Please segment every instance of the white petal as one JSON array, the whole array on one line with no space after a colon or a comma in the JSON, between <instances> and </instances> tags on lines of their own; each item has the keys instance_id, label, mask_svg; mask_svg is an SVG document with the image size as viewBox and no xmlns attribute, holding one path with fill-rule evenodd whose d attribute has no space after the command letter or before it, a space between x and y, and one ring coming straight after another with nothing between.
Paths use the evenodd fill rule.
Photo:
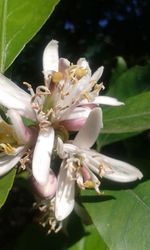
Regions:
<instances>
[{"instance_id":1,"label":"white petal","mask_svg":"<svg viewBox=\"0 0 150 250\"><path fill-rule=\"evenodd\" d=\"M60 221L64 220L72 211L74 207L74 203L75 187L75 181L73 180L71 180L70 176L67 175L67 167L66 169L63 163L60 169L58 181L58 189L56 193L55 210L55 215L57 220Z\"/></svg>"},{"instance_id":2,"label":"white petal","mask_svg":"<svg viewBox=\"0 0 150 250\"><path fill-rule=\"evenodd\" d=\"M119 182L130 182L134 181L143 177L143 174L135 167L125 162L108 157L104 155L100 154L100 155L102 158L102 160L110 165L112 169L112 172L111 172L104 174L104 177L111 180Z\"/></svg>"},{"instance_id":3,"label":"white petal","mask_svg":"<svg viewBox=\"0 0 150 250\"><path fill-rule=\"evenodd\" d=\"M87 75L82 77L77 83L73 85L72 89L69 91L69 95L65 96L63 101L62 102L62 106L69 106L74 102L72 101L76 101L80 99L80 98L83 94L84 91L85 93L88 86L89 86L90 76L88 73ZM60 104L61 106L61 103Z\"/></svg>"},{"instance_id":4,"label":"white petal","mask_svg":"<svg viewBox=\"0 0 150 250\"><path fill-rule=\"evenodd\" d=\"M69 59L68 61L66 58L60 58L59 61L59 70L60 72L64 72L70 65Z\"/></svg>"},{"instance_id":5,"label":"white petal","mask_svg":"<svg viewBox=\"0 0 150 250\"><path fill-rule=\"evenodd\" d=\"M80 67L85 68L83 69L88 69L90 72L90 69L89 64L85 58L81 58L77 61L77 65Z\"/></svg>"},{"instance_id":6,"label":"white petal","mask_svg":"<svg viewBox=\"0 0 150 250\"><path fill-rule=\"evenodd\" d=\"M104 69L104 67L102 66L98 68L94 73L91 78L92 81L96 81L97 82L99 80L103 73Z\"/></svg>"},{"instance_id":7,"label":"white petal","mask_svg":"<svg viewBox=\"0 0 150 250\"><path fill-rule=\"evenodd\" d=\"M43 57L43 72L45 76L46 79L48 75L51 71L58 71L59 56L58 55L58 41L54 40L51 40L45 48L44 50Z\"/></svg>"},{"instance_id":8,"label":"white petal","mask_svg":"<svg viewBox=\"0 0 150 250\"><path fill-rule=\"evenodd\" d=\"M82 127L76 136L73 142L73 144L81 148L88 148L92 147L96 140L99 134L100 130L103 126L102 117L102 112L100 108L94 108L91 112L84 126L85 127Z\"/></svg>"},{"instance_id":9,"label":"white petal","mask_svg":"<svg viewBox=\"0 0 150 250\"><path fill-rule=\"evenodd\" d=\"M4 155L3 153L3 156L0 156L0 176L2 176L6 174L8 172L18 163L25 152L26 148L25 150L25 147L21 147L23 146L19 147L16 150L15 154L13 155Z\"/></svg>"},{"instance_id":10,"label":"white petal","mask_svg":"<svg viewBox=\"0 0 150 250\"><path fill-rule=\"evenodd\" d=\"M50 199L55 195L57 187L57 179L54 173L51 168L49 175L47 183L45 185L41 185L33 178L31 179L31 183L34 190L37 194L39 196L42 198L48 198Z\"/></svg>"},{"instance_id":11,"label":"white petal","mask_svg":"<svg viewBox=\"0 0 150 250\"><path fill-rule=\"evenodd\" d=\"M11 109L7 111L7 116L10 118L12 125L15 135L15 137L17 140L18 144L25 144L30 142L32 134L31 135L31 131L28 127L27 128L24 124L21 117L20 116L16 110L13 110Z\"/></svg>"},{"instance_id":12,"label":"white petal","mask_svg":"<svg viewBox=\"0 0 150 250\"><path fill-rule=\"evenodd\" d=\"M61 159L64 159L65 157L64 145L62 140L60 140L62 139L58 137L57 142L57 149L56 147L57 153Z\"/></svg>"},{"instance_id":13,"label":"white petal","mask_svg":"<svg viewBox=\"0 0 150 250\"><path fill-rule=\"evenodd\" d=\"M27 118L35 120L35 115L34 111L33 111L30 103L31 101L31 96L19 87L6 77L4 75L0 74L0 104L9 109L15 109L23 116L27 117Z\"/></svg>"},{"instance_id":14,"label":"white petal","mask_svg":"<svg viewBox=\"0 0 150 250\"><path fill-rule=\"evenodd\" d=\"M124 105L124 103L119 101L115 98L107 96L97 96L92 103L97 104L101 104L113 106L117 106Z\"/></svg>"},{"instance_id":15,"label":"white petal","mask_svg":"<svg viewBox=\"0 0 150 250\"><path fill-rule=\"evenodd\" d=\"M38 182L42 185L46 184L48 180L50 165L51 161L51 157L54 141L54 131L51 127L44 131L40 131L39 135L38 136L36 144L33 155L32 167L33 175L37 182Z\"/></svg>"},{"instance_id":16,"label":"white petal","mask_svg":"<svg viewBox=\"0 0 150 250\"><path fill-rule=\"evenodd\" d=\"M69 120L83 118L87 118L89 115L91 111L91 109L87 107L77 107L75 108L69 113L64 114L61 118L61 120Z\"/></svg>"}]
</instances>

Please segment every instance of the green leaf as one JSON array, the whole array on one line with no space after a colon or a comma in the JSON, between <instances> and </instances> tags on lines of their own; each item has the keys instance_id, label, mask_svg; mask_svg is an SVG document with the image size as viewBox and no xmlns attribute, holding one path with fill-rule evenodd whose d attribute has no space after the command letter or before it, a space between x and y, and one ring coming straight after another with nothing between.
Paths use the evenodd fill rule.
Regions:
<instances>
[{"instance_id":1,"label":"green leaf","mask_svg":"<svg viewBox=\"0 0 150 250\"><path fill-rule=\"evenodd\" d=\"M115 96L113 97L119 98L120 101L123 101L130 97L146 91L150 89L150 66L149 64L145 66L135 66L129 69L122 74L121 75L119 74L117 75L115 72L115 76L112 75L113 82L111 79L110 83L111 81L110 87L106 95L111 96ZM115 77L118 76L119 76L120 77Z\"/></svg>"},{"instance_id":2,"label":"green leaf","mask_svg":"<svg viewBox=\"0 0 150 250\"><path fill-rule=\"evenodd\" d=\"M116 83L117 78L124 73L127 69L127 65L125 61L122 57L118 57L116 58L117 62L116 60L116 65L114 69L113 68L112 73L110 81L110 86Z\"/></svg>"},{"instance_id":3,"label":"green leaf","mask_svg":"<svg viewBox=\"0 0 150 250\"><path fill-rule=\"evenodd\" d=\"M94 249L103 250L107 250L109 249L104 242L100 236L96 229L93 225L89 225L91 226L86 226L85 228L86 232L86 236L82 237L79 241L72 246L73 247L68 248L68 250L89 250Z\"/></svg>"},{"instance_id":4,"label":"green leaf","mask_svg":"<svg viewBox=\"0 0 150 250\"><path fill-rule=\"evenodd\" d=\"M53 11L55 7L59 0L24 0L26 1L18 0L0 0L0 71L3 72L8 68L20 52L24 47L39 30L48 18Z\"/></svg>"},{"instance_id":5,"label":"green leaf","mask_svg":"<svg viewBox=\"0 0 150 250\"><path fill-rule=\"evenodd\" d=\"M116 142L132 137L139 134L140 133L142 132L140 131L136 132L130 133L120 133L116 134L118 133L112 134L101 134L98 136L97 143L97 151L100 151L100 148L103 146Z\"/></svg>"},{"instance_id":6,"label":"green leaf","mask_svg":"<svg viewBox=\"0 0 150 250\"><path fill-rule=\"evenodd\" d=\"M118 59L116 68L113 71L112 76L110 80L110 87L106 95L111 96L117 97L121 102L126 100L128 105L120 108L121 109L115 108L104 108L104 125L105 129L101 132L104 133L100 135L97 140L97 147L100 151L100 147L115 142L131 137L137 134L142 132L143 130L147 129L146 120L145 120L143 125L143 115L139 114L140 110L135 107L141 105L142 100L135 99L135 103L130 102L133 99L128 99L128 98L141 93L149 89L150 75L150 65L142 66L136 66L131 68L127 70L126 65L123 59L120 56ZM131 113L132 117L131 117L123 121L122 119L118 121L119 116L121 116L123 110L123 116L128 113L128 107ZM133 120L137 120L136 121L135 127L132 128L132 120L134 109L137 116L136 119L134 116ZM147 98L142 105L141 109L143 109L144 105L148 105L148 99ZM117 124L113 121L117 119L116 123L121 122L119 123L114 132L113 124L114 126ZM112 130L106 126L112 127ZM140 123L141 125L141 131L140 130ZM133 110L131 110L133 105ZM128 100L130 103L128 104ZM138 121L139 123L137 127ZM128 106L131 105L131 107ZM118 128L119 125L119 130Z\"/></svg>"},{"instance_id":7,"label":"green leaf","mask_svg":"<svg viewBox=\"0 0 150 250\"><path fill-rule=\"evenodd\" d=\"M16 172L16 170L14 167L9 173L0 179L0 209L3 206L12 187L14 180Z\"/></svg>"},{"instance_id":8,"label":"green leaf","mask_svg":"<svg viewBox=\"0 0 150 250\"><path fill-rule=\"evenodd\" d=\"M104 128L101 133L127 133L134 132L143 131L150 128L150 91L149 91L127 99L124 106L119 107L115 108L109 108L105 110L104 111Z\"/></svg>"},{"instance_id":9,"label":"green leaf","mask_svg":"<svg viewBox=\"0 0 150 250\"><path fill-rule=\"evenodd\" d=\"M121 250L125 249L130 250L134 250L149 249L150 241L149 233L150 231L150 197L149 193L150 187L150 181L148 181L131 190L113 191L105 191L104 194L108 196L103 196L103 202L101 196L99 196L99 201L95 204L86 202L84 205L88 211L98 231L102 237L105 242L111 250ZM93 194L90 191L89 194ZM107 197L109 196L109 200Z\"/></svg>"}]
</instances>

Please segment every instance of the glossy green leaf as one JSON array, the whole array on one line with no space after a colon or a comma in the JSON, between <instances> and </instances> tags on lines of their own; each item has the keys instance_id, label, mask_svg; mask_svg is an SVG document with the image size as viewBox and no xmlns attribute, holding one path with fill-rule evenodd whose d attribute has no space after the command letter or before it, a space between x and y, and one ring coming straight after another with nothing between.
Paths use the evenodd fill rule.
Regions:
<instances>
[{"instance_id":1,"label":"glossy green leaf","mask_svg":"<svg viewBox=\"0 0 150 250\"><path fill-rule=\"evenodd\" d=\"M141 131L137 131L139 132L126 133L122 133L108 134L101 134L98 136L97 143L97 150L99 151L101 147L112 143L116 142L132 137L141 133Z\"/></svg>"},{"instance_id":2,"label":"glossy green leaf","mask_svg":"<svg viewBox=\"0 0 150 250\"><path fill-rule=\"evenodd\" d=\"M143 131L150 128L150 91L149 91L127 99L124 106L119 107L115 108L110 108L104 111L104 127L102 131L102 133L128 133L132 132Z\"/></svg>"},{"instance_id":3,"label":"glossy green leaf","mask_svg":"<svg viewBox=\"0 0 150 250\"><path fill-rule=\"evenodd\" d=\"M14 180L16 172L16 170L14 167L8 174L3 177L0 178L0 209L3 206L12 187Z\"/></svg>"},{"instance_id":4,"label":"glossy green leaf","mask_svg":"<svg viewBox=\"0 0 150 250\"><path fill-rule=\"evenodd\" d=\"M110 87L107 93L107 95L117 97L115 98L119 98L119 100L123 101L130 97L141 93L146 91L150 89L150 66L149 64L145 66L135 66L129 69L123 73L121 74L116 74L114 71L114 77L112 74L112 80L110 80L111 84L110 83Z\"/></svg>"},{"instance_id":5,"label":"glossy green leaf","mask_svg":"<svg viewBox=\"0 0 150 250\"><path fill-rule=\"evenodd\" d=\"M85 227L86 233L86 235L80 239L81 240L76 243L71 247L66 250L89 250L93 249L97 250L95 249L102 250L109 250L109 249L104 242L100 236L96 229L93 225L89 225L91 226L87 226Z\"/></svg>"},{"instance_id":6,"label":"glossy green leaf","mask_svg":"<svg viewBox=\"0 0 150 250\"><path fill-rule=\"evenodd\" d=\"M105 191L104 194L109 196L104 196L102 201L101 195L98 202L94 204L89 202L84 203L84 204L90 215L98 231L102 237L105 242L111 250L125 250L123 249L132 250L142 250L149 249L150 243L150 239L149 235L150 229L150 197L149 193L150 187L150 181L148 181L142 184L141 184L132 190L112 191ZM90 195L94 192L89 192Z\"/></svg>"},{"instance_id":7,"label":"glossy green leaf","mask_svg":"<svg viewBox=\"0 0 150 250\"><path fill-rule=\"evenodd\" d=\"M128 102L128 98L141 93L144 92L150 88L150 66L149 64L145 66L136 66L131 68L127 70L127 67L125 62L122 57L118 57L117 59L117 63L116 68L112 71L112 75L110 81L110 86L108 91L105 95L117 97L119 100L123 101L127 100L127 104ZM98 151L102 146L125 139L131 137L141 132L140 128L135 128L131 129L131 124L128 124L128 129L126 129L125 121L122 125L120 122L120 125L122 128L119 133L118 126L116 128L117 131L113 131L111 132L108 128L106 134L104 129L102 134L97 138L97 143ZM114 108L108 109L110 108L104 108L104 123L105 127L112 125L109 123L105 123L105 119L107 120L111 119L111 115L112 115L114 120L115 113L120 116L119 111L113 111ZM134 105L134 107L135 111L138 112L138 110L135 106L139 106L138 101L137 99L135 104L130 103L130 105ZM128 110L128 106L126 106L122 108L127 115ZM141 124L141 129L145 129L145 127ZM148 102L150 101L145 99L144 102ZM131 123L131 119L126 121ZM139 123L138 127L140 126L141 121L139 121ZM139 100L140 106L142 100ZM132 107L129 107L129 108L131 112ZM122 126L125 126L123 130ZM136 115L139 117L139 114ZM109 110L108 112L107 114L107 110ZM136 121L140 120L140 118ZM143 119L142 116L141 119ZM135 131L133 132L130 131Z\"/></svg>"},{"instance_id":8,"label":"glossy green leaf","mask_svg":"<svg viewBox=\"0 0 150 250\"><path fill-rule=\"evenodd\" d=\"M20 0L0 0L0 71L3 72L9 67L16 57L27 43L39 30L48 18L54 9L59 0L31 0L33 1L27 0L24 1Z\"/></svg>"}]
</instances>

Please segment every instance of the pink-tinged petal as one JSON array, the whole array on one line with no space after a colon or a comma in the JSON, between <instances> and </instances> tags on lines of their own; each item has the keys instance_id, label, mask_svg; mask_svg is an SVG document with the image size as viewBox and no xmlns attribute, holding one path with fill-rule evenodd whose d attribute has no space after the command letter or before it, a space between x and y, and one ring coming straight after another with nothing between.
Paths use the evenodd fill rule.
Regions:
<instances>
[{"instance_id":1,"label":"pink-tinged petal","mask_svg":"<svg viewBox=\"0 0 150 250\"><path fill-rule=\"evenodd\" d=\"M91 78L92 81L98 82L98 81L101 77L103 73L104 69L104 67L102 66L98 68L94 73Z\"/></svg>"},{"instance_id":2,"label":"pink-tinged petal","mask_svg":"<svg viewBox=\"0 0 150 250\"><path fill-rule=\"evenodd\" d=\"M0 176L2 176L9 172L20 160L24 154L26 150L25 147L21 146L21 147L16 148L15 154L11 155L0 154Z\"/></svg>"},{"instance_id":3,"label":"pink-tinged petal","mask_svg":"<svg viewBox=\"0 0 150 250\"><path fill-rule=\"evenodd\" d=\"M100 132L100 130L103 126L102 117L102 112L100 108L96 108L92 110L84 126L80 129L73 142L73 144L81 148L88 148L92 147L96 140Z\"/></svg>"},{"instance_id":4,"label":"pink-tinged petal","mask_svg":"<svg viewBox=\"0 0 150 250\"><path fill-rule=\"evenodd\" d=\"M53 71L58 71L59 58L58 53L58 41L54 40L51 40L45 48L44 50L43 57L43 72L46 79L47 79L48 75Z\"/></svg>"},{"instance_id":5,"label":"pink-tinged petal","mask_svg":"<svg viewBox=\"0 0 150 250\"><path fill-rule=\"evenodd\" d=\"M51 198L55 195L57 187L57 179L53 171L51 170L50 170L47 183L44 185L40 185L33 177L31 181L32 181L32 185L33 189L37 194L39 196L42 198Z\"/></svg>"},{"instance_id":6,"label":"pink-tinged petal","mask_svg":"<svg viewBox=\"0 0 150 250\"><path fill-rule=\"evenodd\" d=\"M117 106L124 105L124 103L119 101L115 98L107 96L98 96L96 97L95 97L94 101L92 103L96 104L100 104L113 106Z\"/></svg>"},{"instance_id":7,"label":"pink-tinged petal","mask_svg":"<svg viewBox=\"0 0 150 250\"><path fill-rule=\"evenodd\" d=\"M97 107L98 107L98 105L93 103L88 103L88 100L87 102L85 101L84 100L83 105L81 101L80 106L81 107L85 109L86 108L90 108L91 110Z\"/></svg>"},{"instance_id":8,"label":"pink-tinged petal","mask_svg":"<svg viewBox=\"0 0 150 250\"><path fill-rule=\"evenodd\" d=\"M15 138L20 145L23 144L23 145L28 143L33 142L30 140L33 140L32 132L29 128L25 126L22 120L22 119L19 114L16 110L12 110L12 109L7 111L7 116L10 118L15 135Z\"/></svg>"},{"instance_id":9,"label":"pink-tinged petal","mask_svg":"<svg viewBox=\"0 0 150 250\"><path fill-rule=\"evenodd\" d=\"M51 157L53 148L54 140L54 131L52 127L51 127L44 130L40 131L38 136L34 151L33 155L32 168L33 175L37 182L42 185L46 185L46 184L48 180L49 173L51 161Z\"/></svg>"},{"instance_id":10,"label":"pink-tinged petal","mask_svg":"<svg viewBox=\"0 0 150 250\"><path fill-rule=\"evenodd\" d=\"M69 68L70 64L69 60L68 60L65 58L60 58L59 61L59 71L61 72L65 72L66 69Z\"/></svg>"},{"instance_id":11,"label":"pink-tinged petal","mask_svg":"<svg viewBox=\"0 0 150 250\"><path fill-rule=\"evenodd\" d=\"M31 106L31 96L19 87L6 77L4 75L0 74L0 104L9 109L16 109L21 115L30 119L35 120L35 114Z\"/></svg>"},{"instance_id":12,"label":"pink-tinged petal","mask_svg":"<svg viewBox=\"0 0 150 250\"><path fill-rule=\"evenodd\" d=\"M67 114L63 116L62 115L62 119L63 121L61 123L67 130L72 131L77 131L84 126L85 123L91 111L92 110L88 107L76 107L76 108L71 111L73 112L70 112L67 116Z\"/></svg>"},{"instance_id":13,"label":"pink-tinged petal","mask_svg":"<svg viewBox=\"0 0 150 250\"><path fill-rule=\"evenodd\" d=\"M115 181L120 182L130 182L134 181L143 177L143 175L140 170L139 170L135 167L125 162L115 159L109 157L101 154L100 155L102 159L105 163L110 165L112 171L106 172L104 175L105 178Z\"/></svg>"},{"instance_id":14,"label":"pink-tinged petal","mask_svg":"<svg viewBox=\"0 0 150 250\"><path fill-rule=\"evenodd\" d=\"M58 188L56 193L55 208L55 215L57 220L60 221L64 220L72 211L74 207L74 203L75 187L75 181L72 179L70 177L67 173L68 169L67 168L66 169L64 164L63 163L60 169L58 180ZM74 176L71 177L74 178Z\"/></svg>"},{"instance_id":15,"label":"pink-tinged petal","mask_svg":"<svg viewBox=\"0 0 150 250\"><path fill-rule=\"evenodd\" d=\"M77 119L67 120L60 123L69 131L73 131L75 132L80 130L78 129L80 129L85 125L86 119L87 118L79 118L81 119Z\"/></svg>"}]
</instances>

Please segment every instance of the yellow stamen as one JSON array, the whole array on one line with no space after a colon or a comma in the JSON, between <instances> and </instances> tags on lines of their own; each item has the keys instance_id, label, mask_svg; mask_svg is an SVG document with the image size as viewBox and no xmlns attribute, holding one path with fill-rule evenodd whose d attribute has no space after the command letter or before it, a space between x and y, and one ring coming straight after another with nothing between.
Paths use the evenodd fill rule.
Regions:
<instances>
[{"instance_id":1,"label":"yellow stamen","mask_svg":"<svg viewBox=\"0 0 150 250\"><path fill-rule=\"evenodd\" d=\"M89 180L88 180L84 182L83 185L85 188L95 188L95 183L93 181Z\"/></svg>"},{"instance_id":2,"label":"yellow stamen","mask_svg":"<svg viewBox=\"0 0 150 250\"><path fill-rule=\"evenodd\" d=\"M63 73L59 72L54 72L52 76L52 82L57 84L58 82L59 84L59 80L60 82L63 78Z\"/></svg>"},{"instance_id":3,"label":"yellow stamen","mask_svg":"<svg viewBox=\"0 0 150 250\"><path fill-rule=\"evenodd\" d=\"M77 68L75 71L75 75L78 80L79 80L84 76L87 74L87 70L82 68Z\"/></svg>"},{"instance_id":4,"label":"yellow stamen","mask_svg":"<svg viewBox=\"0 0 150 250\"><path fill-rule=\"evenodd\" d=\"M11 155L15 153L15 148L13 147L8 143L1 143L0 146L0 151L4 152L8 155Z\"/></svg>"}]
</instances>

